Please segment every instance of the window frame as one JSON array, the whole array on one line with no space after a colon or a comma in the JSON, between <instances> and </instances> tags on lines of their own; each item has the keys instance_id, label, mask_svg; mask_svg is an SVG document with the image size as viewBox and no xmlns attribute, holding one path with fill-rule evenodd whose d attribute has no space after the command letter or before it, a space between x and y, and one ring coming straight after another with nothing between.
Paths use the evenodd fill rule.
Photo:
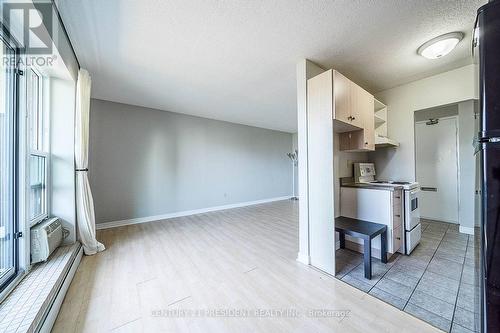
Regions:
<instances>
[{"instance_id":1,"label":"window frame","mask_svg":"<svg viewBox=\"0 0 500 333\"><path fill-rule=\"evenodd\" d=\"M12 71L12 78L9 83L11 86L11 97L12 101L11 110L13 113L10 125L12 130L11 137L13 148L10 154L10 159L9 163L12 168L11 172L12 180L10 186L11 190L10 192L12 203L10 207L11 211L10 216L12 220L12 247L11 251L13 263L13 270L0 279L0 300L7 294L17 278L19 278L20 270L19 254L20 212L20 204L19 199L20 195L19 186L19 168L21 164L19 150L21 140L19 127L20 117L19 101L20 83L18 72L19 67L15 65ZM0 40L9 50L17 65L19 63L20 55L20 49L5 27L0 22Z\"/></svg>"},{"instance_id":2,"label":"window frame","mask_svg":"<svg viewBox=\"0 0 500 333\"><path fill-rule=\"evenodd\" d=\"M29 220L29 226L31 227L39 223L45 219L49 216L48 207L49 198L48 200L49 193L48 184L48 180L49 172L48 174L49 157L49 153L40 151L31 150L29 154L28 159L30 165L28 168L28 172L31 177L31 170L32 172L31 163L31 157L35 156L44 158L45 163L44 168L44 177L45 183L43 188L42 199L42 212L35 216L31 217L31 210L32 206L31 198L30 194L33 187L31 183L31 178L27 183L28 188L27 192L28 196Z\"/></svg>"},{"instance_id":3,"label":"window frame","mask_svg":"<svg viewBox=\"0 0 500 333\"><path fill-rule=\"evenodd\" d=\"M49 170L50 166L50 154L48 141L49 137L49 129L48 125L49 119L45 108L43 92L44 79L40 72L36 67L32 65L26 68L26 111L28 119L27 138L27 149L28 153L27 160L28 166L26 174L26 183L28 216L28 223L30 228L49 217L50 187L49 178L50 174ZM32 203L30 199L31 187L31 156L43 157L45 161L44 173L45 183L43 194L42 213L35 216L31 217L31 208ZM37 90L37 116L42 125L35 131L33 124L33 111L30 104L32 101L30 99L28 85L32 84L31 80L34 76L38 81ZM36 131L37 139L41 141L39 150L33 147L33 137Z\"/></svg>"}]
</instances>

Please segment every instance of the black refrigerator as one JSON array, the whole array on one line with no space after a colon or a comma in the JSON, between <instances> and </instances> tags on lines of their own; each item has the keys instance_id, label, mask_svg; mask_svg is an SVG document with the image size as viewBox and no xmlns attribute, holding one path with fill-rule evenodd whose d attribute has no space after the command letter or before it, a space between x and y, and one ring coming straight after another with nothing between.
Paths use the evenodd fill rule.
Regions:
<instances>
[{"instance_id":1,"label":"black refrigerator","mask_svg":"<svg viewBox=\"0 0 500 333\"><path fill-rule=\"evenodd\" d=\"M477 248L480 263L477 272L479 290L477 298L478 311L480 315L476 322L481 332L500 332L500 1L492 1L478 9L475 33L475 52L478 52L479 67L480 119L480 127L476 142L476 149L479 160L480 183L478 187L480 192L480 213L478 217L480 226L480 238Z\"/></svg>"}]
</instances>

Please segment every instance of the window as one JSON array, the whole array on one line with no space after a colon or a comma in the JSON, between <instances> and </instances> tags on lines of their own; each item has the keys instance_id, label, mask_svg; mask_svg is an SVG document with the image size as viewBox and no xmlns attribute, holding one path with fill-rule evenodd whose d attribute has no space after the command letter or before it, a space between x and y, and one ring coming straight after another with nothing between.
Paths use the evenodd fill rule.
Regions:
<instances>
[{"instance_id":1,"label":"window","mask_svg":"<svg viewBox=\"0 0 500 333\"><path fill-rule=\"evenodd\" d=\"M27 87L27 108L29 120L29 126L28 139L30 152L29 163L29 212L30 224L33 225L39 222L48 216L47 178L48 172L47 168L48 162L48 155L46 141L46 119L42 103L41 77L33 68L29 68L26 73Z\"/></svg>"},{"instance_id":2,"label":"window","mask_svg":"<svg viewBox=\"0 0 500 333\"><path fill-rule=\"evenodd\" d=\"M15 163L16 149L16 122L15 89L16 85L15 70L11 63L15 63L16 56L15 51L9 45L0 34L0 56L1 60L0 67L0 290L3 290L8 283L17 273L17 259L16 255L17 245L17 241L15 236L17 231L16 196L16 167Z\"/></svg>"},{"instance_id":3,"label":"window","mask_svg":"<svg viewBox=\"0 0 500 333\"><path fill-rule=\"evenodd\" d=\"M46 156L37 152L32 152L30 156L30 180L29 184L30 188L30 195L29 199L30 205L30 220L32 224L36 223L47 216L46 183L47 174L46 165Z\"/></svg>"}]
</instances>

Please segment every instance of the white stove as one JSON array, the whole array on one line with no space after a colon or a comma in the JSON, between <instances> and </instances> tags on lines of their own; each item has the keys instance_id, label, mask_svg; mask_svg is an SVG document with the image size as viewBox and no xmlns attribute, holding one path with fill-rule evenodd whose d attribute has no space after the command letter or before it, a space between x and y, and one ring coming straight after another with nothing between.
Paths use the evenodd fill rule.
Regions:
<instances>
[{"instance_id":1,"label":"white stove","mask_svg":"<svg viewBox=\"0 0 500 333\"><path fill-rule=\"evenodd\" d=\"M363 183L373 185L401 187L405 190L410 190L419 187L419 184L416 182L398 181L386 180L375 180L376 171L374 163L354 163L354 179L355 183Z\"/></svg>"},{"instance_id":2,"label":"white stove","mask_svg":"<svg viewBox=\"0 0 500 333\"><path fill-rule=\"evenodd\" d=\"M399 187L403 187L404 190L409 190L417 188L419 188L419 184L416 182L395 181L386 180L374 180L376 181L367 182L372 185L390 186Z\"/></svg>"},{"instance_id":3,"label":"white stove","mask_svg":"<svg viewBox=\"0 0 500 333\"><path fill-rule=\"evenodd\" d=\"M403 230L404 248L400 251L408 256L419 243L421 238L421 229L419 207L419 197L420 187L417 182L376 180L375 178L376 172L374 163L354 163L354 181L357 183L361 183L376 186L385 186L402 187L404 191L404 198L403 202L404 206L404 232Z\"/></svg>"}]
</instances>

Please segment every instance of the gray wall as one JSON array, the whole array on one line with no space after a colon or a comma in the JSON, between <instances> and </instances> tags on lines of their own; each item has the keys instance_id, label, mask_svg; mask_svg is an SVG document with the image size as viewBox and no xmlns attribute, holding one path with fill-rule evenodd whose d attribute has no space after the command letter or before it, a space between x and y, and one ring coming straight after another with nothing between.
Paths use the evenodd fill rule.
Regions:
<instances>
[{"instance_id":1,"label":"gray wall","mask_svg":"<svg viewBox=\"0 0 500 333\"><path fill-rule=\"evenodd\" d=\"M292 195L292 167L286 153L292 151L292 134L207 119L106 101L91 99L89 174L94 197L97 223L150 216Z\"/></svg>"}]
</instances>

